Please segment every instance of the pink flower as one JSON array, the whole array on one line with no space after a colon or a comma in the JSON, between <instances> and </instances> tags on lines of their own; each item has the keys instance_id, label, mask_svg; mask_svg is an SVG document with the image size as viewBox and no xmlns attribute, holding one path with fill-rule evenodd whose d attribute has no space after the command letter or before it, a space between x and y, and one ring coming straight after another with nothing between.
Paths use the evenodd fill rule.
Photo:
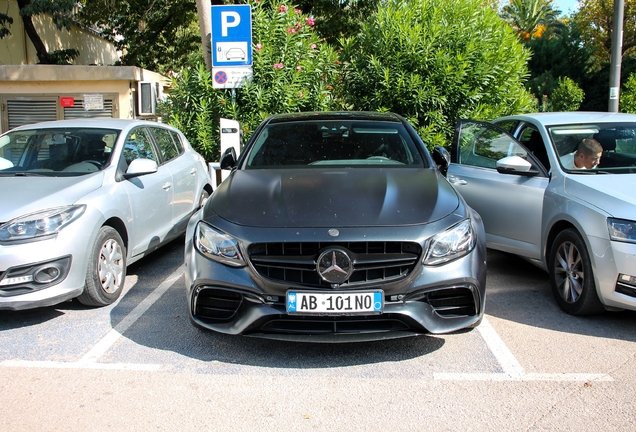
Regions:
<instances>
[{"instance_id":1,"label":"pink flower","mask_svg":"<svg viewBox=\"0 0 636 432\"><path fill-rule=\"evenodd\" d=\"M302 98L303 97L303 93L301 92L299 92L298 95L299 98Z\"/></svg>"},{"instance_id":2,"label":"pink flower","mask_svg":"<svg viewBox=\"0 0 636 432\"><path fill-rule=\"evenodd\" d=\"M295 13L299 15L303 12L299 9L297 8L294 8L294 11L297 12Z\"/></svg>"},{"instance_id":3,"label":"pink flower","mask_svg":"<svg viewBox=\"0 0 636 432\"><path fill-rule=\"evenodd\" d=\"M299 71L303 70L302 69L302 68L299 64L297 67L296 65L296 70Z\"/></svg>"},{"instance_id":4,"label":"pink flower","mask_svg":"<svg viewBox=\"0 0 636 432\"><path fill-rule=\"evenodd\" d=\"M285 5L281 5L279 8L279 13L281 14L285 13L288 9L289 8Z\"/></svg>"},{"instance_id":5,"label":"pink flower","mask_svg":"<svg viewBox=\"0 0 636 432\"><path fill-rule=\"evenodd\" d=\"M291 34L295 34L296 33L296 29L294 27L290 27L286 29L287 33Z\"/></svg>"},{"instance_id":6,"label":"pink flower","mask_svg":"<svg viewBox=\"0 0 636 432\"><path fill-rule=\"evenodd\" d=\"M305 19L305 21L307 25L312 26L314 26L315 22L313 18L309 17Z\"/></svg>"},{"instance_id":7,"label":"pink flower","mask_svg":"<svg viewBox=\"0 0 636 432\"><path fill-rule=\"evenodd\" d=\"M316 49L317 47L317 45L315 44L311 44L311 49Z\"/></svg>"},{"instance_id":8,"label":"pink flower","mask_svg":"<svg viewBox=\"0 0 636 432\"><path fill-rule=\"evenodd\" d=\"M277 63L273 65L274 69L281 69L285 66L281 63Z\"/></svg>"},{"instance_id":9,"label":"pink flower","mask_svg":"<svg viewBox=\"0 0 636 432\"><path fill-rule=\"evenodd\" d=\"M261 50L262 49L262 45L260 43L256 45L256 50L257 52Z\"/></svg>"}]
</instances>

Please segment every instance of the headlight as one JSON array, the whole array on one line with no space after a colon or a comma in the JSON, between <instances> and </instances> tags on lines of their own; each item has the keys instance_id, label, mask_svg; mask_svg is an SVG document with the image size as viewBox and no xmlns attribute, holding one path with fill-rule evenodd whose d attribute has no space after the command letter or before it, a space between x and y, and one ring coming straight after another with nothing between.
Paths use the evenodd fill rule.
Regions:
<instances>
[{"instance_id":1,"label":"headlight","mask_svg":"<svg viewBox=\"0 0 636 432\"><path fill-rule=\"evenodd\" d=\"M74 205L54 208L26 215L12 220L0 226L0 242L5 242L31 240L39 240L48 236L54 235L66 226L81 216L85 210L86 205Z\"/></svg>"},{"instance_id":2,"label":"headlight","mask_svg":"<svg viewBox=\"0 0 636 432\"><path fill-rule=\"evenodd\" d=\"M632 243L636 243L636 222L627 220L608 218L607 220L609 231L610 239L614 241L627 242Z\"/></svg>"},{"instance_id":3,"label":"headlight","mask_svg":"<svg viewBox=\"0 0 636 432\"><path fill-rule=\"evenodd\" d=\"M199 222L195 228L194 239L194 244L197 250L205 256L211 259L233 267L240 267L246 265L243 259L238 246L238 242L232 237L226 234L216 230L203 222Z\"/></svg>"},{"instance_id":4,"label":"headlight","mask_svg":"<svg viewBox=\"0 0 636 432\"><path fill-rule=\"evenodd\" d=\"M438 265L456 259L465 255L472 251L476 245L476 240L471 221L467 219L436 235L429 241L428 247L422 264L429 265Z\"/></svg>"}]
</instances>

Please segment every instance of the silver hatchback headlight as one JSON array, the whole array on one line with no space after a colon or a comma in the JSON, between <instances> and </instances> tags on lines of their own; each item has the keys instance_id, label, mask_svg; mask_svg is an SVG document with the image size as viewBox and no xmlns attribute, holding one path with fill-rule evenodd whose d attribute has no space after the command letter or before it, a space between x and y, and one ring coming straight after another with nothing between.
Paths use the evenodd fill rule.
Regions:
<instances>
[{"instance_id":1,"label":"silver hatchback headlight","mask_svg":"<svg viewBox=\"0 0 636 432\"><path fill-rule=\"evenodd\" d=\"M206 257L224 264L235 267L241 267L246 264L239 249L237 240L227 234L213 228L209 225L203 222L199 222L195 228L194 237L194 244L197 250Z\"/></svg>"},{"instance_id":2,"label":"silver hatchback headlight","mask_svg":"<svg viewBox=\"0 0 636 432\"><path fill-rule=\"evenodd\" d=\"M456 259L466 255L472 251L476 244L476 238L470 218L461 222L434 236L428 243L427 249L423 261L423 265L439 265Z\"/></svg>"},{"instance_id":3,"label":"silver hatchback headlight","mask_svg":"<svg viewBox=\"0 0 636 432\"><path fill-rule=\"evenodd\" d=\"M16 218L0 226L0 242L32 241L36 240L40 240L56 234L62 229L80 217L86 209L86 205L74 205L48 209Z\"/></svg>"}]
</instances>

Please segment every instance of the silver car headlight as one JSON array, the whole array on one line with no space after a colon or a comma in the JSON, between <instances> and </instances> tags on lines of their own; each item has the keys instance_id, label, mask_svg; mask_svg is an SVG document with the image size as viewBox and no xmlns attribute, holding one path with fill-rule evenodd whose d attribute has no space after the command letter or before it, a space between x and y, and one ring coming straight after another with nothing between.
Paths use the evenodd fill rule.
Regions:
<instances>
[{"instance_id":1,"label":"silver car headlight","mask_svg":"<svg viewBox=\"0 0 636 432\"><path fill-rule=\"evenodd\" d=\"M476 238L471 221L467 219L436 235L430 240L423 260L423 264L428 265L436 265L448 262L461 257L469 253L474 249L476 242Z\"/></svg>"},{"instance_id":2,"label":"silver car headlight","mask_svg":"<svg viewBox=\"0 0 636 432\"><path fill-rule=\"evenodd\" d=\"M48 209L22 216L5 223L0 226L0 242L28 241L39 240L55 235L62 229L80 217L86 209L86 205L74 205Z\"/></svg>"},{"instance_id":3,"label":"silver car headlight","mask_svg":"<svg viewBox=\"0 0 636 432\"><path fill-rule=\"evenodd\" d=\"M623 242L636 243L636 222L627 220L616 219L612 218L608 218L607 220L609 231L610 240Z\"/></svg>"},{"instance_id":4,"label":"silver car headlight","mask_svg":"<svg viewBox=\"0 0 636 432\"><path fill-rule=\"evenodd\" d=\"M205 223L199 221L194 233L194 244L197 250L205 256L211 259L233 267L240 267L246 264L242 257L241 253L239 249L237 240L230 236L213 228Z\"/></svg>"}]
</instances>

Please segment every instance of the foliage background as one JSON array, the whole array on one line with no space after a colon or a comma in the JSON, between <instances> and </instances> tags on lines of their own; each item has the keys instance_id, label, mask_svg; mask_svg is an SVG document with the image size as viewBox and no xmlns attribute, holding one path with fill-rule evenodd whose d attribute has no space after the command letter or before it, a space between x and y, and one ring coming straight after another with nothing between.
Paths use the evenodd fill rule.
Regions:
<instances>
[{"instance_id":1,"label":"foliage background","mask_svg":"<svg viewBox=\"0 0 636 432\"><path fill-rule=\"evenodd\" d=\"M342 50L344 87L343 98L350 109L392 111L401 114L413 124L429 147L447 144L452 136L456 120L461 118L488 119L517 112L533 110L532 98L522 84L528 73L526 65L529 55L512 30L498 16L495 10L485 6L482 0L470 0L447 2L428 0L401 1L390 0L379 5L377 14L367 19L358 35L343 42Z\"/></svg>"}]
</instances>

